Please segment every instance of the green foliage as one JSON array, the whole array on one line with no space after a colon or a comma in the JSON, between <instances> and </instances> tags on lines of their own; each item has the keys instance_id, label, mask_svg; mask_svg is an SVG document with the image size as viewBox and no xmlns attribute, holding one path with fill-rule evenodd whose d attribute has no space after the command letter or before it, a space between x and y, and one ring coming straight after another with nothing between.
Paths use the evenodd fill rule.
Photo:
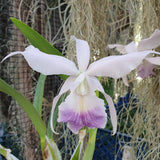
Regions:
<instances>
[{"instance_id":1,"label":"green foliage","mask_svg":"<svg viewBox=\"0 0 160 160\"><path fill-rule=\"evenodd\" d=\"M71 160L78 160L79 158L80 149L81 145L81 142L79 142L71 158Z\"/></svg>"},{"instance_id":2,"label":"green foliage","mask_svg":"<svg viewBox=\"0 0 160 160\"><path fill-rule=\"evenodd\" d=\"M35 93L34 98L33 105L37 111L40 116L41 116L42 109L42 105L43 97L44 87L46 76L42 74L41 74L38 80L38 83L37 84Z\"/></svg>"},{"instance_id":3,"label":"green foliage","mask_svg":"<svg viewBox=\"0 0 160 160\"><path fill-rule=\"evenodd\" d=\"M4 156L5 158L6 153L6 149L0 145L0 154Z\"/></svg>"},{"instance_id":4,"label":"green foliage","mask_svg":"<svg viewBox=\"0 0 160 160\"><path fill-rule=\"evenodd\" d=\"M97 128L93 128L95 129L90 129L89 132L89 138L88 143L86 149L84 153L83 160L92 160L94 152L95 147L95 143L97 131Z\"/></svg>"},{"instance_id":5,"label":"green foliage","mask_svg":"<svg viewBox=\"0 0 160 160\"><path fill-rule=\"evenodd\" d=\"M0 80L0 91L5 93L13 97L24 110L26 112L28 116L31 120L34 125L40 136L41 138L42 136L45 140L46 129L45 125L38 113L30 101L26 98L19 92L13 88L4 81L1 78Z\"/></svg>"},{"instance_id":6,"label":"green foliage","mask_svg":"<svg viewBox=\"0 0 160 160\"><path fill-rule=\"evenodd\" d=\"M38 81L35 92L34 98L33 105L35 108L40 117L41 117L42 108L42 104L43 98L44 88L46 77L46 76L41 74L38 80ZM40 134L41 146L41 148L42 152L42 154L45 146L45 141L43 135L42 138ZM46 131L46 127L45 125L45 129Z\"/></svg>"}]
</instances>

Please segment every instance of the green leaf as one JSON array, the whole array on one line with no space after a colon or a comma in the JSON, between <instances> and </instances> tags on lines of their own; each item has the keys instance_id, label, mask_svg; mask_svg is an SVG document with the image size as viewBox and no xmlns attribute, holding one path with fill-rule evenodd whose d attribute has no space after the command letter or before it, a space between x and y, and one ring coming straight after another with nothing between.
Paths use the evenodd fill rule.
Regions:
<instances>
[{"instance_id":1,"label":"green leaf","mask_svg":"<svg viewBox=\"0 0 160 160\"><path fill-rule=\"evenodd\" d=\"M64 56L54 47L44 38L37 32L27 25L15 18L10 18L15 25L24 35L34 47L38 48L39 50L48 54L58 55L60 56Z\"/></svg>"},{"instance_id":2,"label":"green leaf","mask_svg":"<svg viewBox=\"0 0 160 160\"><path fill-rule=\"evenodd\" d=\"M67 75L58 75L62 80L66 80L69 76Z\"/></svg>"},{"instance_id":3,"label":"green leaf","mask_svg":"<svg viewBox=\"0 0 160 160\"><path fill-rule=\"evenodd\" d=\"M90 129L89 132L89 138L88 143L86 149L84 153L83 160L92 160L93 154L94 154L95 144L96 136L97 132L97 128L93 129Z\"/></svg>"},{"instance_id":4,"label":"green leaf","mask_svg":"<svg viewBox=\"0 0 160 160\"><path fill-rule=\"evenodd\" d=\"M46 75L40 74L40 76L38 80L38 83L37 84L35 93L34 98L33 104L39 115L40 116L41 116L42 108L42 104L43 98L44 88L46 77Z\"/></svg>"},{"instance_id":5,"label":"green leaf","mask_svg":"<svg viewBox=\"0 0 160 160\"><path fill-rule=\"evenodd\" d=\"M50 126L50 121L51 113L50 115L47 127L47 137L51 139L53 139L53 133ZM57 116L58 116L58 115L57 114Z\"/></svg>"},{"instance_id":6,"label":"green leaf","mask_svg":"<svg viewBox=\"0 0 160 160\"><path fill-rule=\"evenodd\" d=\"M45 125L43 121L34 107L31 102L20 93L10 86L4 81L1 78L0 81L0 91L5 93L13 97L24 110L27 114L30 119L35 127L41 138L41 142L45 142L45 139L46 129Z\"/></svg>"},{"instance_id":7,"label":"green leaf","mask_svg":"<svg viewBox=\"0 0 160 160\"><path fill-rule=\"evenodd\" d=\"M81 145L81 142L79 142L71 158L71 160L78 160L79 158L80 149Z\"/></svg>"},{"instance_id":8,"label":"green leaf","mask_svg":"<svg viewBox=\"0 0 160 160\"><path fill-rule=\"evenodd\" d=\"M0 144L0 154L4 156L5 157L7 153L6 149L2 146Z\"/></svg>"},{"instance_id":9,"label":"green leaf","mask_svg":"<svg viewBox=\"0 0 160 160\"><path fill-rule=\"evenodd\" d=\"M42 107L42 103L43 99L44 88L46 77L46 75L40 74L40 76L38 80L38 83L37 84L35 93L34 98L33 105L37 111L37 112L41 118ZM45 142L44 137L42 137L40 135L41 146L42 153L45 146Z\"/></svg>"}]
</instances>

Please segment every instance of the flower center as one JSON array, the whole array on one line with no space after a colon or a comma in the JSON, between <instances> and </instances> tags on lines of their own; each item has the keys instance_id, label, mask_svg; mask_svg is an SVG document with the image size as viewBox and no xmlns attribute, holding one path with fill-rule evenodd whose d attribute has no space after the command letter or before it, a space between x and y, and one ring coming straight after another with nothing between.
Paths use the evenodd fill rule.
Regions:
<instances>
[{"instance_id":1,"label":"flower center","mask_svg":"<svg viewBox=\"0 0 160 160\"><path fill-rule=\"evenodd\" d=\"M85 78L79 85L76 89L76 93L79 95L83 96L86 95L89 91L89 87L87 82Z\"/></svg>"}]
</instances>

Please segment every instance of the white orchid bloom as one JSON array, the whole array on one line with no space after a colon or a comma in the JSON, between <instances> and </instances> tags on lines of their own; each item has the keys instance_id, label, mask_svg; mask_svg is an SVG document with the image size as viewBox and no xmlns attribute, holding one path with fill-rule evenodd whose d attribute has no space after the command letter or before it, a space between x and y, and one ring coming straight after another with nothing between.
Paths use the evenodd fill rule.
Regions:
<instances>
[{"instance_id":1,"label":"white orchid bloom","mask_svg":"<svg viewBox=\"0 0 160 160\"><path fill-rule=\"evenodd\" d=\"M117 50L118 51L123 54L133 54L139 52L151 50L159 46L160 44L160 30L156 29L152 35L149 38L141 40L138 44L138 46L136 46L134 41L133 41L127 45L115 44L111 44L107 46L112 49L112 48L116 48ZM152 54L148 53L149 54L145 57L144 58L142 62L137 68L138 75L143 78L146 78L151 75L154 75L153 69L157 66L155 65L160 65L160 57L153 57ZM156 52L155 54L160 54L160 53ZM126 83L126 80L123 81Z\"/></svg>"},{"instance_id":2,"label":"white orchid bloom","mask_svg":"<svg viewBox=\"0 0 160 160\"><path fill-rule=\"evenodd\" d=\"M95 91L97 90L101 92L107 100L111 117L111 121L113 126L113 134L115 134L117 129L117 120L116 111L112 100L110 96L105 93L103 88L101 84L95 76L100 76L111 77L116 79L124 76L130 72L137 67L148 54L152 52L148 51L133 54L129 54L117 56L111 56L103 58L94 62L89 65L90 53L90 49L88 44L86 41L78 39L72 36L72 40L76 41L76 45L77 61L78 67L71 61L64 57L55 55L50 55L42 52L36 48L32 46L27 47L23 52L20 51L11 53L3 59L3 61L7 58L14 55L18 54L22 54L32 69L45 75L53 75L62 74L69 75L69 77L64 83L58 95L54 98L52 107L51 120L51 128L54 133L53 125L52 127L54 109L59 99L64 92L70 91L70 94L66 98L64 102L59 105L59 109L58 122L67 122L68 126L73 132L77 134L80 129L84 127L93 128L104 128L106 124L107 120L107 116L104 105L104 101L96 96Z\"/></svg>"}]
</instances>

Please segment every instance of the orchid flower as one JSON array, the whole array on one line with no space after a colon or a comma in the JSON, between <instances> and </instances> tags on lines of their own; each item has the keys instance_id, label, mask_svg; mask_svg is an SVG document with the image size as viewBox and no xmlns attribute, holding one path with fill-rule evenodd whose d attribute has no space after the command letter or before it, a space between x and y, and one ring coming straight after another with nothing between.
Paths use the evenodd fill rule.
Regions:
<instances>
[{"instance_id":1,"label":"orchid flower","mask_svg":"<svg viewBox=\"0 0 160 160\"><path fill-rule=\"evenodd\" d=\"M108 45L108 47L112 49L112 48L116 48L117 50L118 51L123 54L134 54L142 51L146 51L151 50L159 46L160 44L160 30L156 29L152 35L149 38L141 40L138 44L137 46L136 46L134 41L133 41L127 45L113 44ZM153 71L153 69L157 66L155 65L160 65L160 57L153 57L148 51L148 55L145 57L144 58L142 62L137 68L138 76L143 77L141 78L146 78L151 75L155 75ZM158 52L154 54L159 54ZM123 81L126 82L126 80Z\"/></svg>"},{"instance_id":2,"label":"orchid flower","mask_svg":"<svg viewBox=\"0 0 160 160\"><path fill-rule=\"evenodd\" d=\"M72 35L71 40L76 42L77 66L75 63L64 57L55 55L50 55L42 52L36 48L31 45L26 48L25 51L19 51L11 53L3 59L3 61L7 58L14 55L18 54L22 54L32 69L45 75L51 75L64 74L69 76L62 86L58 95L53 99L53 103L51 113L51 128L53 132L55 132L52 125L53 119L53 115L55 107L61 95L69 91L69 94L66 98L64 102L59 105L58 122L67 122L68 126L76 135L80 129L84 127L93 128L104 128L107 122L107 115L105 111L104 102L103 100L97 97L95 91L101 92L104 96L108 103L113 130L113 134L115 134L117 129L117 119L116 112L113 101L110 96L105 93L103 88L97 77L102 76L114 78L116 79L124 76L136 68L149 53L156 53L152 51L146 51L138 53L115 56L111 56L103 58L94 62L89 65L90 55L90 49L88 44L86 41L78 39Z\"/></svg>"}]
</instances>

